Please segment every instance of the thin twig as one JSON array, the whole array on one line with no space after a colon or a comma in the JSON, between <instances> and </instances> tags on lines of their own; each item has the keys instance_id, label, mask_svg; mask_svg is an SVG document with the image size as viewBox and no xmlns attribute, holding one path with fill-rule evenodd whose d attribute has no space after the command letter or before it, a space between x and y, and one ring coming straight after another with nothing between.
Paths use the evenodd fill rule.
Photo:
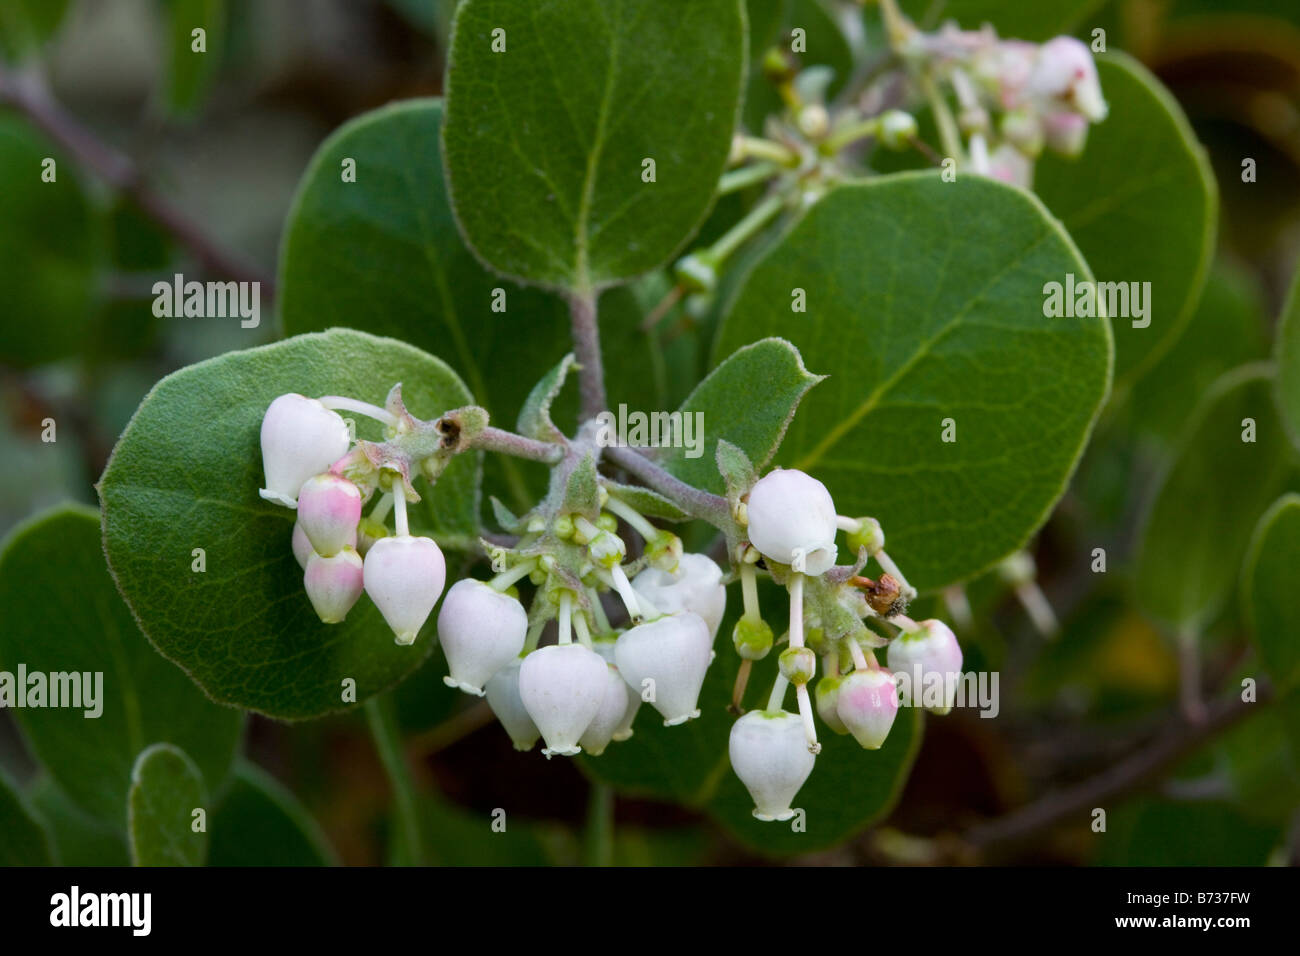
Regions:
<instances>
[{"instance_id":1,"label":"thin twig","mask_svg":"<svg viewBox=\"0 0 1300 956\"><path fill-rule=\"evenodd\" d=\"M0 104L6 104L21 112L80 165L114 188L130 196L141 210L182 244L208 272L240 281L259 281L264 294L274 296L274 279L272 275L224 250L195 222L147 186L138 165L128 156L97 137L54 99L41 76L31 71L18 73L0 66Z\"/></svg>"},{"instance_id":2,"label":"thin twig","mask_svg":"<svg viewBox=\"0 0 1300 956\"><path fill-rule=\"evenodd\" d=\"M1048 795L1000 818L974 826L963 835L967 844L979 848L1022 842L1070 818L1085 820L1087 813L1147 784L1210 739L1232 727L1266 702L1271 695L1267 686L1260 683L1258 702L1245 702L1237 695L1218 700L1208 707L1205 722L1194 725L1181 716L1172 720L1153 742L1095 776L1072 788Z\"/></svg>"},{"instance_id":3,"label":"thin twig","mask_svg":"<svg viewBox=\"0 0 1300 956\"><path fill-rule=\"evenodd\" d=\"M569 300L574 353L579 369L579 384L582 419L591 420L607 408L602 361L597 323L597 314L594 294L573 294Z\"/></svg>"},{"instance_id":4,"label":"thin twig","mask_svg":"<svg viewBox=\"0 0 1300 956\"><path fill-rule=\"evenodd\" d=\"M604 449L605 456L653 489L668 497L693 517L707 521L716 527L725 528L730 521L730 508L725 498L694 488L669 473L647 458L634 448L613 446Z\"/></svg>"},{"instance_id":5,"label":"thin twig","mask_svg":"<svg viewBox=\"0 0 1300 956\"><path fill-rule=\"evenodd\" d=\"M554 465L564 457L564 449L558 444L533 439L494 427L489 425L476 435L471 442L472 447L533 461Z\"/></svg>"}]
</instances>

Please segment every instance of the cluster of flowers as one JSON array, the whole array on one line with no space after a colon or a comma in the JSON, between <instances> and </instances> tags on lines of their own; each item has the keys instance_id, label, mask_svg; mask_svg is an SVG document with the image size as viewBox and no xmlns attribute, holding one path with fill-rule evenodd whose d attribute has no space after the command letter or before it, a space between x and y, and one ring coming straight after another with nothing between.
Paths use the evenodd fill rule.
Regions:
<instances>
[{"instance_id":1,"label":"cluster of flowers","mask_svg":"<svg viewBox=\"0 0 1300 956\"><path fill-rule=\"evenodd\" d=\"M489 581L461 579L448 590L436 622L452 686L485 698L518 749L530 750L541 737L546 755L601 754L612 741L627 740L642 702L650 702L669 727L700 716L698 701L726 606L724 571L706 555L683 553L680 538L653 525L602 479L595 518L553 510L532 515L513 547L488 546L496 576ZM909 675L911 688L938 688L937 696L903 690L902 700L945 713L952 705L963 659L953 632L937 620L914 622L902 612L914 592L886 553L878 521L838 516L826 486L801 471L775 469L735 499L736 524L745 534L733 554L745 606L732 636L742 661L735 698L740 703L752 664L785 642L768 704L737 719L730 736L731 764L755 800L755 816L764 821L790 819L792 802L820 752L813 711L837 734L850 734L867 750L884 744L900 704L899 672ZM411 462L379 462L379 468L357 468L366 456L337 408L368 414L400 432L405 410L389 411L344 398L313 399L292 393L275 399L264 416L261 437L267 499L298 510L291 545L303 569L306 594L323 623L340 623L365 591L402 644L412 644L434 609L445 585L445 560L433 539L410 535L406 514ZM779 643L759 613L756 571L760 564L790 592L789 630ZM611 628L600 596L615 592L627 610L629 627ZM620 519L644 540L643 556L631 562L618 531ZM844 530L858 564L836 567L836 535ZM514 585L526 577L538 588L530 612L521 604ZM863 624L871 616L889 622L892 641ZM870 557L884 569L877 581L858 574ZM544 625L556 620L557 643L539 647ZM808 690L820 656L824 662L814 701ZM794 684L799 713L786 712L783 701ZM888 645L886 669L877 663L872 649ZM362 505L378 491L381 501L365 518ZM384 524L392 511L395 534Z\"/></svg>"},{"instance_id":2,"label":"cluster of flowers","mask_svg":"<svg viewBox=\"0 0 1300 956\"><path fill-rule=\"evenodd\" d=\"M1085 147L1089 124L1103 121L1108 113L1089 46L1070 36L1059 36L1042 44L1000 39L990 26L978 31L962 31L951 23L933 35L912 30L901 42L901 52L918 73L922 72L950 84L959 106L957 123L968 142L972 170L1028 188L1032 185L1033 163L1045 148L1069 157L1078 156Z\"/></svg>"}]
</instances>

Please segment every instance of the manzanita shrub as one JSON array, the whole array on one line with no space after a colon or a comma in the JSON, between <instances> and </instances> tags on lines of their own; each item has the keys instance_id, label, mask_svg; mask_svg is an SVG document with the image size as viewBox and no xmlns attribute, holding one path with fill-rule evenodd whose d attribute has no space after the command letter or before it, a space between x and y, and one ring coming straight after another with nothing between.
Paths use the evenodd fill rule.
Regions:
<instances>
[{"instance_id":1,"label":"manzanita shrub","mask_svg":"<svg viewBox=\"0 0 1300 956\"><path fill-rule=\"evenodd\" d=\"M67 636L42 661L115 674L104 719L70 737L66 712L14 711L52 785L14 804L67 801L107 827L126 819L125 846L136 863L240 862L239 807L274 804L295 862L332 858L293 799L238 755L243 711L296 722L363 707L397 787L406 786L393 690L426 666L489 709L516 749L578 764L597 785L703 810L743 844L774 856L813 851L846 841L893 809L930 721L976 702L966 653L972 606L1013 590L1044 631L1057 627L1026 550L1069 484L1100 415L1142 388L1196 311L1211 255L1218 199L1204 156L1174 100L1136 60L1060 33L1036 4L993 4L1006 20L920 29L893 0L865 6L750 0L465 0L456 5L442 98L401 101L348 122L323 143L303 177L282 236L278 291L283 340L188 366L156 383L122 434L98 485L102 514L66 508L15 531L0 561L0 593L48 585L69 598L6 626L3 661L23 660L50 631ZM1279 694L1300 680L1294 593L1300 506L1291 495L1300 418L1300 326L1293 301L1274 363L1247 364L1212 386L1175 456L1150 507L1135 577L1138 602L1191 644L1242 583L1266 667ZM424 860L410 810L400 799L392 859ZM1229 495L1207 485L1206 455L1229 457L1246 477ZM197 829L191 814L219 793L229 811Z\"/></svg>"}]
</instances>

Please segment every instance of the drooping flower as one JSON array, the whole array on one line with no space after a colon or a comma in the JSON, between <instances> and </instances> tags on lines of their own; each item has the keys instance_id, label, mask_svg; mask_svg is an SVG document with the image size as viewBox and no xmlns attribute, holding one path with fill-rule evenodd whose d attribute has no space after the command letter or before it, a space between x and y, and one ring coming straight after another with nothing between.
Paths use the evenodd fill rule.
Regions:
<instances>
[{"instance_id":1,"label":"drooping flower","mask_svg":"<svg viewBox=\"0 0 1300 956\"><path fill-rule=\"evenodd\" d=\"M293 553L301 568L305 571L308 561L315 552L300 523L295 522L291 539L291 545Z\"/></svg>"},{"instance_id":2,"label":"drooping flower","mask_svg":"<svg viewBox=\"0 0 1300 956\"><path fill-rule=\"evenodd\" d=\"M629 686L639 689L652 681L653 697L650 701L663 717L666 726L673 726L699 716L698 699L707 669L712 659L712 638L703 619L693 612L684 611L633 627L619 637L616 644L615 659L619 671Z\"/></svg>"},{"instance_id":3,"label":"drooping flower","mask_svg":"<svg viewBox=\"0 0 1300 956\"><path fill-rule=\"evenodd\" d=\"M623 716L610 738L617 742L626 740L633 735L632 725L643 702L640 688L635 688L621 677L626 700ZM609 664L614 665L617 672L616 657L616 639L598 639L593 642L593 649Z\"/></svg>"},{"instance_id":4,"label":"drooping flower","mask_svg":"<svg viewBox=\"0 0 1300 956\"><path fill-rule=\"evenodd\" d=\"M588 753L594 756L602 754L620 727L626 714L628 686L621 676L615 665L607 664L604 692L599 709L579 740L580 746Z\"/></svg>"},{"instance_id":5,"label":"drooping flower","mask_svg":"<svg viewBox=\"0 0 1300 956\"><path fill-rule=\"evenodd\" d=\"M1069 36L1058 36L1044 43L1039 49L1028 84L1031 93L1048 101L1066 105L1092 122L1099 122L1106 117L1108 109L1103 97L1094 60L1090 50L1082 41Z\"/></svg>"},{"instance_id":6,"label":"drooping flower","mask_svg":"<svg viewBox=\"0 0 1300 956\"><path fill-rule=\"evenodd\" d=\"M807 746L802 719L798 716L784 711L751 711L735 722L730 733L729 751L732 768L749 792L755 803L753 815L762 821L782 821L790 819L795 812L790 805L812 770L816 759Z\"/></svg>"},{"instance_id":7,"label":"drooping flower","mask_svg":"<svg viewBox=\"0 0 1300 956\"><path fill-rule=\"evenodd\" d=\"M519 684L520 697L527 711L546 743L543 753L548 756L578 754L581 750L579 740L599 711L608 687L608 666L598 654L582 645L570 643L539 648L524 658L520 671Z\"/></svg>"},{"instance_id":8,"label":"drooping flower","mask_svg":"<svg viewBox=\"0 0 1300 956\"><path fill-rule=\"evenodd\" d=\"M467 578L457 582L448 591L437 620L438 634L451 674L443 679L449 685L479 696L484 694L483 685L499 670L517 658L524 645L527 629L527 613L516 598L498 591L485 582Z\"/></svg>"},{"instance_id":9,"label":"drooping flower","mask_svg":"<svg viewBox=\"0 0 1300 956\"><path fill-rule=\"evenodd\" d=\"M436 543L430 538L399 535L378 540L370 548L364 559L364 587L394 633L398 644L408 645L413 643L441 594L445 581L445 560Z\"/></svg>"},{"instance_id":10,"label":"drooping flower","mask_svg":"<svg viewBox=\"0 0 1300 956\"><path fill-rule=\"evenodd\" d=\"M726 589L722 582L723 573L720 567L705 554L685 553L680 556L676 573L671 573L649 566L633 579L632 586L654 608L666 614L689 611L699 615L705 622L712 637L716 635L726 608Z\"/></svg>"},{"instance_id":11,"label":"drooping flower","mask_svg":"<svg viewBox=\"0 0 1300 956\"><path fill-rule=\"evenodd\" d=\"M304 583L308 598L323 623L340 623L361 595L363 588L363 560L352 547L343 547L332 556L324 556L314 553L309 556L304 574Z\"/></svg>"},{"instance_id":12,"label":"drooping flower","mask_svg":"<svg viewBox=\"0 0 1300 956\"><path fill-rule=\"evenodd\" d=\"M333 555L345 546L355 548L357 543L357 527L361 517L362 496L357 486L343 477L326 472L309 478L300 488L298 496L298 522L315 552L323 556Z\"/></svg>"},{"instance_id":13,"label":"drooping flower","mask_svg":"<svg viewBox=\"0 0 1300 956\"><path fill-rule=\"evenodd\" d=\"M757 482L749 493L747 504L748 535L753 546L767 558L813 576L824 573L834 565L836 554L837 515L831 495L824 484L801 471L790 469L775 469Z\"/></svg>"},{"instance_id":14,"label":"drooping flower","mask_svg":"<svg viewBox=\"0 0 1300 956\"><path fill-rule=\"evenodd\" d=\"M536 743L540 733L523 703L519 689L520 669L524 660L518 658L500 669L490 678L485 686L485 694L488 705L511 739L515 750L529 751Z\"/></svg>"},{"instance_id":15,"label":"drooping flower","mask_svg":"<svg viewBox=\"0 0 1300 956\"><path fill-rule=\"evenodd\" d=\"M347 424L339 415L317 400L293 392L277 397L267 409L262 422L260 438L266 486L259 491L262 498L292 508L296 508L299 490L308 479L326 470L348 451L351 441Z\"/></svg>"},{"instance_id":16,"label":"drooping flower","mask_svg":"<svg viewBox=\"0 0 1300 956\"><path fill-rule=\"evenodd\" d=\"M870 667L862 670L857 670L843 678L838 692L837 713L840 720L861 746L867 749L877 749L884 743L895 719L898 708L898 691L892 674L882 668Z\"/></svg>"},{"instance_id":17,"label":"drooping flower","mask_svg":"<svg viewBox=\"0 0 1300 956\"><path fill-rule=\"evenodd\" d=\"M940 714L946 713L954 706L957 687L961 677L962 653L954 633L943 622L932 619L920 622L917 630L903 632L889 644L887 651L888 668L897 676L903 691L902 702L910 706L921 706Z\"/></svg>"}]
</instances>

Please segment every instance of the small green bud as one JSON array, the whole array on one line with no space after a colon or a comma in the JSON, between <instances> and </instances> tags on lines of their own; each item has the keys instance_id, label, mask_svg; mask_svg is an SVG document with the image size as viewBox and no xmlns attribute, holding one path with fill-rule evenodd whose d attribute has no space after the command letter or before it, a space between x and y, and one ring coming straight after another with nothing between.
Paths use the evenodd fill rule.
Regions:
<instances>
[{"instance_id":1,"label":"small green bud","mask_svg":"<svg viewBox=\"0 0 1300 956\"><path fill-rule=\"evenodd\" d=\"M618 529L618 520L614 515L608 512L603 512L597 517L596 526L601 529L611 533L616 533Z\"/></svg>"},{"instance_id":2,"label":"small green bud","mask_svg":"<svg viewBox=\"0 0 1300 956\"><path fill-rule=\"evenodd\" d=\"M717 287L717 263L705 252L693 252L678 260L674 267L674 274L679 284L690 293L709 292Z\"/></svg>"},{"instance_id":3,"label":"small green bud","mask_svg":"<svg viewBox=\"0 0 1300 956\"><path fill-rule=\"evenodd\" d=\"M895 151L900 151L909 148L912 140L918 135L917 122L911 114L901 110L891 109L880 115L878 122L878 139L885 148Z\"/></svg>"},{"instance_id":4,"label":"small green bud","mask_svg":"<svg viewBox=\"0 0 1300 956\"><path fill-rule=\"evenodd\" d=\"M626 554L626 548L621 538L607 531L602 531L591 543L589 547L589 553L593 561L607 569L621 563Z\"/></svg>"},{"instance_id":5,"label":"small green bud","mask_svg":"<svg viewBox=\"0 0 1300 956\"><path fill-rule=\"evenodd\" d=\"M547 574L541 567L535 567L528 575L530 582L536 586L540 586L547 580Z\"/></svg>"},{"instance_id":6,"label":"small green bud","mask_svg":"<svg viewBox=\"0 0 1300 956\"><path fill-rule=\"evenodd\" d=\"M808 647L787 647L779 656L779 663L780 673L791 683L797 686L806 684L815 674L816 666L816 654Z\"/></svg>"},{"instance_id":7,"label":"small green bud","mask_svg":"<svg viewBox=\"0 0 1300 956\"><path fill-rule=\"evenodd\" d=\"M770 626L760 618L751 619L742 616L737 623L733 632L733 644L738 655L745 660L762 660L770 651L774 642L774 635Z\"/></svg>"},{"instance_id":8,"label":"small green bud","mask_svg":"<svg viewBox=\"0 0 1300 956\"><path fill-rule=\"evenodd\" d=\"M559 515L554 520L552 527L555 536L563 540L568 540L574 537L575 527L572 518L568 515Z\"/></svg>"},{"instance_id":9,"label":"small green bud","mask_svg":"<svg viewBox=\"0 0 1300 956\"><path fill-rule=\"evenodd\" d=\"M865 546L869 555L873 555L883 549L885 544L885 536L877 519L864 517L859 520L860 526L857 531L849 532L847 536L847 542L854 555Z\"/></svg>"}]
</instances>

